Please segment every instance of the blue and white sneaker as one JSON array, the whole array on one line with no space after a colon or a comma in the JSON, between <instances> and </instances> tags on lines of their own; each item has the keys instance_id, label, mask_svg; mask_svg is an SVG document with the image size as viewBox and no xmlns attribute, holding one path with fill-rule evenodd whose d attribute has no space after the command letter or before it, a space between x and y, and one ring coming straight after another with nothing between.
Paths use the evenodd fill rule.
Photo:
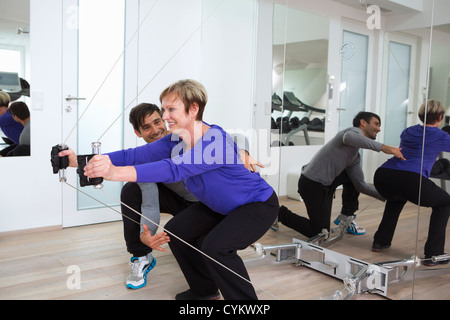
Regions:
<instances>
[{"instance_id":1,"label":"blue and white sneaker","mask_svg":"<svg viewBox=\"0 0 450 320\"><path fill-rule=\"evenodd\" d=\"M279 222L277 218L271 226L270 229L274 231L278 231L279 229Z\"/></svg>"},{"instance_id":2,"label":"blue and white sneaker","mask_svg":"<svg viewBox=\"0 0 450 320\"><path fill-rule=\"evenodd\" d=\"M148 272L154 268L156 264L156 260L150 253L149 255L140 259L136 257L132 257L130 262L131 270L131 274L127 277L126 282L126 287L132 289L138 289L144 287L147 283L147 276ZM150 262L150 258L152 259Z\"/></svg>"},{"instance_id":3,"label":"blue and white sneaker","mask_svg":"<svg viewBox=\"0 0 450 320\"><path fill-rule=\"evenodd\" d=\"M353 216L355 217L351 222L347 228L346 231L351 234L356 235L364 235L366 232L367 231L363 228L362 228L356 224L355 219L357 217ZM334 220L334 224L339 225L341 221L345 221L347 218L348 220L347 216L341 214Z\"/></svg>"}]
</instances>

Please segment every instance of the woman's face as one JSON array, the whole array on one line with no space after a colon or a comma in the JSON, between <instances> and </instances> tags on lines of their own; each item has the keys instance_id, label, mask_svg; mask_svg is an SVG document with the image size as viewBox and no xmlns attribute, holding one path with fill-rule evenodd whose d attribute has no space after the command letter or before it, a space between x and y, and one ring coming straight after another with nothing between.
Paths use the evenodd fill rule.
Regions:
<instances>
[{"instance_id":1,"label":"woman's face","mask_svg":"<svg viewBox=\"0 0 450 320\"><path fill-rule=\"evenodd\" d=\"M177 133L177 131L182 131L189 128L194 123L195 117L193 119L191 112L186 113L184 103L178 98L176 94L170 94L163 98L161 107L163 114L163 120L166 121L168 128L170 133Z\"/></svg>"}]
</instances>

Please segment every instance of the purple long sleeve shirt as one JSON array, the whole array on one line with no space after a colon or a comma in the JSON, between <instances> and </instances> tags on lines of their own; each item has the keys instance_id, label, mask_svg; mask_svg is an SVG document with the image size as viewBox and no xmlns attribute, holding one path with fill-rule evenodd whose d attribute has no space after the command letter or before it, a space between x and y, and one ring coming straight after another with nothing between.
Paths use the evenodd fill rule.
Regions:
<instances>
[{"instance_id":1,"label":"purple long sleeve shirt","mask_svg":"<svg viewBox=\"0 0 450 320\"><path fill-rule=\"evenodd\" d=\"M11 114L8 109L4 115L0 116L0 127L4 134L11 140L16 144L19 144L19 138L22 131L24 127L23 125L14 120Z\"/></svg>"},{"instance_id":2,"label":"purple long sleeve shirt","mask_svg":"<svg viewBox=\"0 0 450 320\"><path fill-rule=\"evenodd\" d=\"M400 146L402 154L406 160L401 160L395 157L391 158L380 167L414 172L420 174L421 168L423 135L424 131L424 127L420 125L416 125L407 128L402 132ZM436 127L425 127L425 144L423 164L423 176L429 178L433 166L440 152L445 151L450 153L450 134Z\"/></svg>"},{"instance_id":3,"label":"purple long sleeve shirt","mask_svg":"<svg viewBox=\"0 0 450 320\"><path fill-rule=\"evenodd\" d=\"M212 125L198 142L190 149L186 151L184 142L176 135L170 134L159 140L139 147L115 152L108 154L113 164L117 166L134 166L137 173L137 182L157 182L170 183L183 181L187 190L215 212L226 215L238 207L253 202L264 202L273 194L274 190L259 174L250 172L240 161L239 150L230 136L220 127Z\"/></svg>"}]
</instances>

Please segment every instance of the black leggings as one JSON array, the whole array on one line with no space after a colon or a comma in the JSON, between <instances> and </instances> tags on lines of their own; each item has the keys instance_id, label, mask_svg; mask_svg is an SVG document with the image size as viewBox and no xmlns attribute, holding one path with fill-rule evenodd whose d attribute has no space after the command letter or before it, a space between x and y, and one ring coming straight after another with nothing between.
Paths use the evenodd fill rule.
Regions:
<instances>
[{"instance_id":1,"label":"black leggings","mask_svg":"<svg viewBox=\"0 0 450 320\"><path fill-rule=\"evenodd\" d=\"M304 201L309 219L298 215L286 209L280 210L279 217L279 221L285 225L308 237L312 237L318 234L324 229L330 230L330 222L332 207L332 203L336 188L340 185L343 185L342 200L342 205L341 214L348 216L353 215L358 209L359 203L358 198L360 193L356 189L345 171L343 171L333 182L330 186L325 186L319 183L309 179L301 174L298 184L298 192Z\"/></svg>"},{"instance_id":2,"label":"black leggings","mask_svg":"<svg viewBox=\"0 0 450 320\"><path fill-rule=\"evenodd\" d=\"M418 198L420 178L419 174L413 172L382 168L378 168L374 177L374 184L379 193L387 200L382 220L377 231L374 236L374 242L380 245L390 245L394 235L399 216L403 208L407 201L418 204ZM450 212L450 195L445 191L439 187L429 179L422 177L422 182L420 206L432 208L427 239L424 250L425 257L429 258L434 255L444 254L446 228ZM411 229L411 237L415 231Z\"/></svg>"},{"instance_id":3,"label":"black leggings","mask_svg":"<svg viewBox=\"0 0 450 320\"><path fill-rule=\"evenodd\" d=\"M246 279L249 279L245 266L237 251L246 248L264 235L276 219L279 207L277 197L275 193L265 202L254 202L239 207L227 215L222 215L215 212L202 203L197 203L179 213L166 224L165 228L188 243L199 249L204 253ZM257 299L255 291L252 285L185 244L171 235L169 245L185 277L192 292L204 296L213 294L220 290L224 299L236 300Z\"/></svg>"}]
</instances>

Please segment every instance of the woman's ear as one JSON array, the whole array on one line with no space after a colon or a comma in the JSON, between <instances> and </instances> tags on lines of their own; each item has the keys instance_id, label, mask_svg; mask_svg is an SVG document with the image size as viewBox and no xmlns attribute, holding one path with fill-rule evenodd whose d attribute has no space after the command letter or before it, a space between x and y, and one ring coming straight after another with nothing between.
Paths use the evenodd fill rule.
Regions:
<instances>
[{"instance_id":1,"label":"woman's ear","mask_svg":"<svg viewBox=\"0 0 450 320\"><path fill-rule=\"evenodd\" d=\"M198 118L197 117L197 115L199 111L199 105L195 102L193 102L190 107L189 110L189 115L194 119Z\"/></svg>"}]
</instances>

